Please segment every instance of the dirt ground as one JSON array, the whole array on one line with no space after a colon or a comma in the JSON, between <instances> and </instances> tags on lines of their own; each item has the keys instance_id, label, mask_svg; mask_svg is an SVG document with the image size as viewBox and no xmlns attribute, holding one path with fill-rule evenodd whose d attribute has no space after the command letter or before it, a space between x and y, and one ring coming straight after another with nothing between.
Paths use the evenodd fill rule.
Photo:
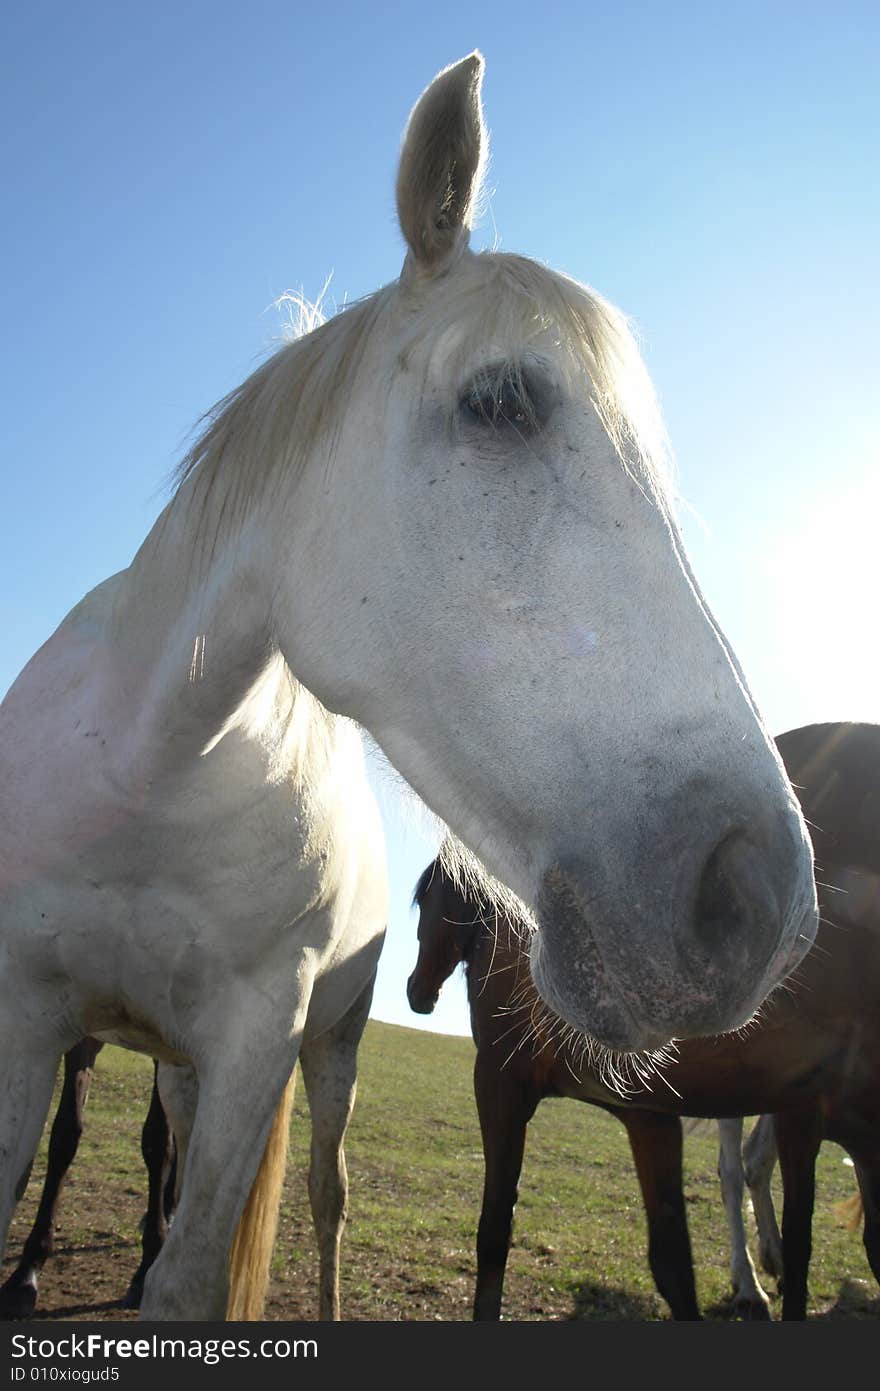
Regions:
<instances>
[{"instance_id":1,"label":"dirt ground","mask_svg":"<svg viewBox=\"0 0 880 1391\"><path fill-rule=\"evenodd\" d=\"M114 1216L117 1231L106 1230L106 1193L93 1193L77 1184L75 1175L71 1175L56 1233L56 1249L40 1279L38 1308L34 1317L39 1320L134 1320L137 1312L122 1307L122 1299L141 1258L138 1226L143 1210L143 1193L130 1191L119 1194ZM317 1268L310 1228L300 1232L289 1211L284 1214L280 1250L276 1255L266 1316L268 1320L311 1321L316 1317ZM31 1206L23 1203L11 1229L9 1245L10 1258L3 1262L4 1281L14 1267L32 1216ZM376 1318L364 1297L354 1296L348 1301L347 1318ZM305 1260L298 1262L289 1257L290 1247L308 1246ZM384 1285L389 1275L376 1271L376 1279ZM461 1318L461 1311L450 1312L442 1317Z\"/></svg>"},{"instance_id":2,"label":"dirt ground","mask_svg":"<svg viewBox=\"0 0 880 1391\"><path fill-rule=\"evenodd\" d=\"M348 1145L352 1211L344 1239L340 1277L342 1318L357 1321L470 1321L475 1269L474 1229L482 1168L471 1094L470 1067L453 1069L447 1054L469 1064L469 1041L429 1038L378 1024L369 1029L361 1053L365 1084ZM504 1317L509 1321L668 1320L668 1309L653 1287L646 1260L643 1215L617 1123L598 1109L560 1105L535 1117L529 1167L521 1185L517 1227L505 1284ZM42 1273L36 1319L120 1322L137 1317L121 1303L140 1259L140 1225L147 1189L139 1141L153 1074L148 1062L112 1049L92 1090L82 1144L62 1193L53 1254ZM880 1301L858 1238L832 1216L835 1204L852 1193L852 1174L833 1153L827 1156L814 1229L810 1320L880 1316ZM310 1322L317 1318L318 1263L306 1188L309 1128L304 1096L298 1092L266 1316L267 1321ZM708 1320L732 1319L723 1222L717 1191L715 1138L693 1135L687 1152L699 1161L691 1168L686 1192L701 1310ZM417 1054L421 1078L435 1052L442 1062L445 1088L435 1102L425 1147L427 1101L420 1096L408 1107L392 1106L388 1089ZM45 1139L32 1178L11 1226L2 1280L11 1274L33 1221L45 1171ZM775 1320L782 1302L767 1280ZM560 1139L560 1150L551 1157L550 1141ZM538 1199L552 1205L542 1219ZM590 1194L600 1197L587 1214ZM578 1184L566 1196L562 1183Z\"/></svg>"},{"instance_id":3,"label":"dirt ground","mask_svg":"<svg viewBox=\"0 0 880 1391\"><path fill-rule=\"evenodd\" d=\"M120 1193L113 1217L118 1231L106 1230L106 1192L92 1193L71 1173L56 1234L56 1249L41 1275L36 1320L134 1321L137 1312L122 1308L122 1299L140 1258L138 1226L143 1210L143 1194L137 1190ZM459 1252L460 1268L439 1284L414 1278L389 1260L371 1256L347 1243L341 1274L343 1317L352 1320L398 1319L403 1306L409 1319L433 1320L469 1320L472 1285L470 1252ZM265 1318L272 1321L313 1321L317 1316L317 1261L309 1215L300 1202L285 1201ZM512 1289L507 1317L535 1319L571 1317L571 1299L560 1294L557 1307L550 1307L545 1299L529 1301L526 1289L516 1295ZM14 1221L2 1274L4 1281L14 1268L33 1215L34 1204L24 1201ZM631 1307L630 1316L657 1318L658 1310ZM625 1308L641 1301L624 1300L612 1317L626 1317Z\"/></svg>"},{"instance_id":4,"label":"dirt ground","mask_svg":"<svg viewBox=\"0 0 880 1391\"><path fill-rule=\"evenodd\" d=\"M143 1208L143 1192L132 1189L119 1193L114 1215L117 1231L106 1230L106 1193L92 1193L73 1173L70 1178L56 1237L56 1253L47 1264L41 1279L36 1320L122 1321L136 1319L136 1312L122 1308L122 1298L140 1259L138 1225ZM444 1280L426 1282L378 1254L369 1255L354 1242L344 1254L342 1281L343 1317L350 1320L400 1319L403 1308L409 1320L469 1320L472 1291L472 1259L470 1251L453 1252ZM534 1287L521 1276L508 1282L505 1300L506 1320L630 1319L655 1320L669 1317L659 1297L636 1294L597 1283L579 1290L573 1309L571 1293ZM316 1318L317 1264L308 1213L300 1202L285 1201L266 1315L267 1320L288 1322L311 1321ZM841 1286L837 1299L811 1314L811 1318L853 1318L878 1317L880 1300L866 1281L852 1280ZM23 1202L10 1234L9 1250L16 1258L33 1214L33 1203ZM720 1306L705 1311L708 1318L731 1318L731 1311ZM10 1257L3 1265L4 1280L16 1263Z\"/></svg>"}]
</instances>

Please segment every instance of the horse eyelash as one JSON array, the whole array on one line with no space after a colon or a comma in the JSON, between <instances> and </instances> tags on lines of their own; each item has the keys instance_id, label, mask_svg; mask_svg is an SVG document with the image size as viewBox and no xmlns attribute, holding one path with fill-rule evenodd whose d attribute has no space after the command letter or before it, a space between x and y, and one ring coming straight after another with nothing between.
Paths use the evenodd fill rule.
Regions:
<instances>
[{"instance_id":1,"label":"horse eyelash","mask_svg":"<svg viewBox=\"0 0 880 1391\"><path fill-rule=\"evenodd\" d=\"M518 429L531 429L537 425L537 415L526 385L520 372L513 373L509 370L497 376L486 374L476 379L462 397L461 408L473 418L495 430L508 426Z\"/></svg>"}]
</instances>

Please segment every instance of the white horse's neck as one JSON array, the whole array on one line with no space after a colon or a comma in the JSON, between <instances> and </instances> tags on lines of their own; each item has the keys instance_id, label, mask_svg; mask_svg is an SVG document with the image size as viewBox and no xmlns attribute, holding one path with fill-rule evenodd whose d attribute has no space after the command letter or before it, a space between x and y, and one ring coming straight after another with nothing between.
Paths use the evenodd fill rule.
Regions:
<instances>
[{"instance_id":1,"label":"white horse's neck","mask_svg":"<svg viewBox=\"0 0 880 1391\"><path fill-rule=\"evenodd\" d=\"M269 722L273 713L264 696L267 666L277 667L277 652L270 630L271 593L262 560L266 550L251 539L260 527L245 525L235 538L212 542L211 517L202 516L181 497L172 502L153 527L119 584L108 621L108 659L113 669L105 690L125 723L126 757L151 776L160 776L164 768L179 769L215 743L257 684L264 688L260 708ZM291 681L279 697L291 704Z\"/></svg>"}]
</instances>

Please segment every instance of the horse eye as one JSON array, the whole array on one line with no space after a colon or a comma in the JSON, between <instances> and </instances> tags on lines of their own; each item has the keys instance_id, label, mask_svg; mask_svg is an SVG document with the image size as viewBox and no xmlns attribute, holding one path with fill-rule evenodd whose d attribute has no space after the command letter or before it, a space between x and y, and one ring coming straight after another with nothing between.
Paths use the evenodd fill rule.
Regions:
<instances>
[{"instance_id":1,"label":"horse eye","mask_svg":"<svg viewBox=\"0 0 880 1391\"><path fill-rule=\"evenodd\" d=\"M494 429L509 425L526 429L534 423L534 414L530 406L522 383L506 378L499 382L487 380L475 382L464 398L463 407L473 419Z\"/></svg>"}]
</instances>

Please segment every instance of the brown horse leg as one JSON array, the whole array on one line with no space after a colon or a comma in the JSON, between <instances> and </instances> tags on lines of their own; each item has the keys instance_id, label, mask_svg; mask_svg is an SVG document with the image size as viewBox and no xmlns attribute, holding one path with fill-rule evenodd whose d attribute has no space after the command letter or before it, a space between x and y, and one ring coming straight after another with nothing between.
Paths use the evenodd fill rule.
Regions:
<instances>
[{"instance_id":1,"label":"brown horse leg","mask_svg":"<svg viewBox=\"0 0 880 1391\"><path fill-rule=\"evenodd\" d=\"M46 1177L35 1221L24 1246L19 1264L0 1290L0 1317L5 1319L24 1318L33 1313L36 1305L40 1272L54 1248L54 1230L60 1193L67 1172L76 1154L83 1127L83 1113L90 1086L94 1061L103 1044L91 1037L85 1037L64 1055L64 1079L61 1095L49 1139Z\"/></svg>"},{"instance_id":2,"label":"brown horse leg","mask_svg":"<svg viewBox=\"0 0 880 1391\"><path fill-rule=\"evenodd\" d=\"M696 1294L691 1249L684 1202L682 1160L683 1146L681 1121L677 1116L635 1111L613 1111L626 1127L644 1203L648 1228L648 1260L657 1289L668 1304L674 1320L700 1320Z\"/></svg>"},{"instance_id":3,"label":"brown horse leg","mask_svg":"<svg viewBox=\"0 0 880 1391\"><path fill-rule=\"evenodd\" d=\"M811 1109L779 1113L773 1118L784 1192L782 1225L783 1261L783 1320L802 1320L806 1318L808 1294L808 1273L812 1247L811 1231L815 1191L815 1165L822 1138L822 1123L818 1107Z\"/></svg>"},{"instance_id":4,"label":"brown horse leg","mask_svg":"<svg viewBox=\"0 0 880 1391\"><path fill-rule=\"evenodd\" d=\"M540 1098L534 1090L526 1088L517 1078L498 1073L495 1058L485 1068L478 1053L474 1076L475 1095L482 1134L485 1165L483 1199L477 1234L477 1278L473 1314L475 1320L500 1320L503 1285L525 1145L526 1129Z\"/></svg>"},{"instance_id":5,"label":"brown horse leg","mask_svg":"<svg viewBox=\"0 0 880 1391\"><path fill-rule=\"evenodd\" d=\"M141 1148L148 1175L148 1205L143 1227L141 1263L132 1280L123 1301L123 1307L137 1309L140 1305L146 1273L158 1255L167 1235L166 1193L174 1159L174 1142L165 1112L159 1097L156 1077L158 1066L154 1059L154 1077L150 1103L142 1131Z\"/></svg>"}]
</instances>

